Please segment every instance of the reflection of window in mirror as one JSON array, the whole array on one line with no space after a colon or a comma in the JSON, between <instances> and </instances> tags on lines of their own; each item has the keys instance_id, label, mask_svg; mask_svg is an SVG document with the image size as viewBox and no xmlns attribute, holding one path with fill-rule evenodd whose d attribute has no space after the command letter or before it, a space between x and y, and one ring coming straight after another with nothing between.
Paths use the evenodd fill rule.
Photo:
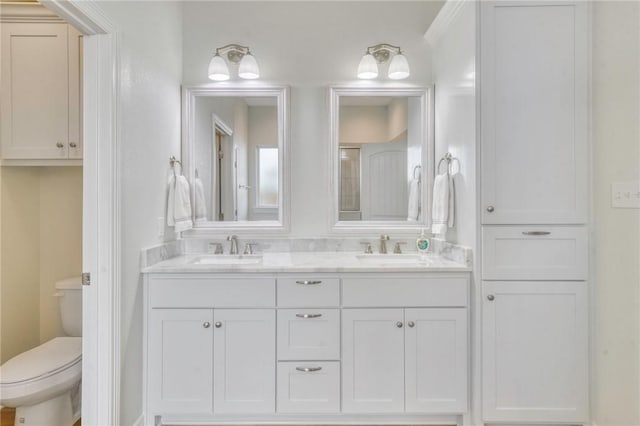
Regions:
<instances>
[{"instance_id":1,"label":"reflection of window in mirror","mask_svg":"<svg viewBox=\"0 0 640 426\"><path fill-rule=\"evenodd\" d=\"M278 147L258 147L257 150L257 175L258 179L257 186L257 206L263 208L274 208L278 206Z\"/></svg>"}]
</instances>

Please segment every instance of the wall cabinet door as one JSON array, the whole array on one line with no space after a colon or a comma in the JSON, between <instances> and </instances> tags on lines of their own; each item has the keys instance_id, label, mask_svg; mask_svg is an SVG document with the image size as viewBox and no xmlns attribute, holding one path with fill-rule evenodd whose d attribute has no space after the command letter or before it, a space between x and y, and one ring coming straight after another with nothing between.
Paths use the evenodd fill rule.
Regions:
<instances>
[{"instance_id":1,"label":"wall cabinet door","mask_svg":"<svg viewBox=\"0 0 640 426\"><path fill-rule=\"evenodd\" d=\"M81 122L81 34L69 25L62 23L3 23L1 31L1 48L3 55L1 70L1 107L0 122L3 159L82 159Z\"/></svg>"},{"instance_id":2,"label":"wall cabinet door","mask_svg":"<svg viewBox=\"0 0 640 426\"><path fill-rule=\"evenodd\" d=\"M403 326L404 316L402 309L345 309L342 314L343 348L342 374L343 412L377 413L404 412L404 330Z\"/></svg>"},{"instance_id":3,"label":"wall cabinet door","mask_svg":"<svg viewBox=\"0 0 640 426\"><path fill-rule=\"evenodd\" d=\"M165 413L211 413L213 398L213 311L209 309L150 309L148 327L148 396L149 412L153 415Z\"/></svg>"},{"instance_id":4,"label":"wall cabinet door","mask_svg":"<svg viewBox=\"0 0 640 426\"><path fill-rule=\"evenodd\" d=\"M484 422L565 422L582 423L588 420L588 320L587 287L585 282L506 282L483 282L483 400Z\"/></svg>"},{"instance_id":5,"label":"wall cabinet door","mask_svg":"<svg viewBox=\"0 0 640 426\"><path fill-rule=\"evenodd\" d=\"M467 349L468 343L466 309L405 309L406 328L405 333L405 373L406 377L405 406L407 412L458 413L467 411Z\"/></svg>"},{"instance_id":6,"label":"wall cabinet door","mask_svg":"<svg viewBox=\"0 0 640 426\"><path fill-rule=\"evenodd\" d=\"M483 224L500 224L585 223L587 218L588 114L588 35L587 2L481 2L481 110L482 220Z\"/></svg>"},{"instance_id":7,"label":"wall cabinet door","mask_svg":"<svg viewBox=\"0 0 640 426\"><path fill-rule=\"evenodd\" d=\"M214 412L219 413L275 413L276 339L275 324L275 309L249 309L225 310L215 310L214 319L215 330L214 335Z\"/></svg>"}]
</instances>

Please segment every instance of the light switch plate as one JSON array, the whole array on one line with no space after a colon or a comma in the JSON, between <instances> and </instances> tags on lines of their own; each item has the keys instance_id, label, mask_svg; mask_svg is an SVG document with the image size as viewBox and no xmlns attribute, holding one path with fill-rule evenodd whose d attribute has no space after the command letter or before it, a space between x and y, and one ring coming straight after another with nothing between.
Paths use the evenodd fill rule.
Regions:
<instances>
[{"instance_id":1,"label":"light switch plate","mask_svg":"<svg viewBox=\"0 0 640 426\"><path fill-rule=\"evenodd\" d=\"M640 209L640 181L632 181L628 182L616 182L612 184L612 207L617 208L636 208Z\"/></svg>"}]
</instances>

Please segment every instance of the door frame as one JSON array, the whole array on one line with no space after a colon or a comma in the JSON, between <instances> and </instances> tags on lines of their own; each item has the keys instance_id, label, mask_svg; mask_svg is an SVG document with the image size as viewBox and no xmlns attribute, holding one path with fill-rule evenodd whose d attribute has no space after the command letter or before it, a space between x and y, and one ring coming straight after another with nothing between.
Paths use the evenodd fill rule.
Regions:
<instances>
[{"instance_id":1,"label":"door frame","mask_svg":"<svg viewBox=\"0 0 640 426\"><path fill-rule=\"evenodd\" d=\"M119 424L120 379L120 251L120 183L118 170L119 110L119 80L118 31L114 24L106 17L98 4L92 0L41 0L41 4L75 27L84 35L83 46L83 225L83 271L91 274L91 284L83 287L83 300L82 423L86 426L112 425Z\"/></svg>"}]
</instances>

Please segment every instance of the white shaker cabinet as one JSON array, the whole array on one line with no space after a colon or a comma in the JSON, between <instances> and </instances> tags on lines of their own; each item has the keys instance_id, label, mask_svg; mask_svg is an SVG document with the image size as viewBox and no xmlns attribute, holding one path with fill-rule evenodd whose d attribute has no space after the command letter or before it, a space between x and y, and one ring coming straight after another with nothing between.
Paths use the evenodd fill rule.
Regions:
<instances>
[{"instance_id":1,"label":"white shaker cabinet","mask_svg":"<svg viewBox=\"0 0 640 426\"><path fill-rule=\"evenodd\" d=\"M462 308L414 308L410 309L347 309L343 311L343 411L348 412L388 413L393 412L422 413L453 413L467 411L467 310Z\"/></svg>"},{"instance_id":2,"label":"white shaker cabinet","mask_svg":"<svg viewBox=\"0 0 640 426\"><path fill-rule=\"evenodd\" d=\"M214 310L214 408L215 413L264 413L275 412L275 384L276 368L275 345L275 310L270 309Z\"/></svg>"},{"instance_id":3,"label":"white shaker cabinet","mask_svg":"<svg viewBox=\"0 0 640 426\"><path fill-rule=\"evenodd\" d=\"M1 48L3 55L1 70L1 110L0 117L2 158L6 160L57 160L82 159L81 118L81 33L65 23L1 23Z\"/></svg>"},{"instance_id":4,"label":"white shaker cabinet","mask_svg":"<svg viewBox=\"0 0 640 426\"><path fill-rule=\"evenodd\" d=\"M213 344L214 340L213 309L152 309L149 314L148 327L148 352L154 356L148 357L148 403L151 411L190 413L208 412L212 414L213 390Z\"/></svg>"},{"instance_id":5,"label":"white shaker cabinet","mask_svg":"<svg viewBox=\"0 0 640 426\"><path fill-rule=\"evenodd\" d=\"M482 360L484 417L485 422L562 422L583 423L588 420L588 321L587 286L585 282L521 282L515 281L493 282L483 282L483 356Z\"/></svg>"},{"instance_id":6,"label":"white shaker cabinet","mask_svg":"<svg viewBox=\"0 0 640 426\"><path fill-rule=\"evenodd\" d=\"M481 2L479 6L481 15L480 32L481 141L482 183L482 224L585 224L587 219L588 192L588 29L587 2L519 2Z\"/></svg>"}]
</instances>

